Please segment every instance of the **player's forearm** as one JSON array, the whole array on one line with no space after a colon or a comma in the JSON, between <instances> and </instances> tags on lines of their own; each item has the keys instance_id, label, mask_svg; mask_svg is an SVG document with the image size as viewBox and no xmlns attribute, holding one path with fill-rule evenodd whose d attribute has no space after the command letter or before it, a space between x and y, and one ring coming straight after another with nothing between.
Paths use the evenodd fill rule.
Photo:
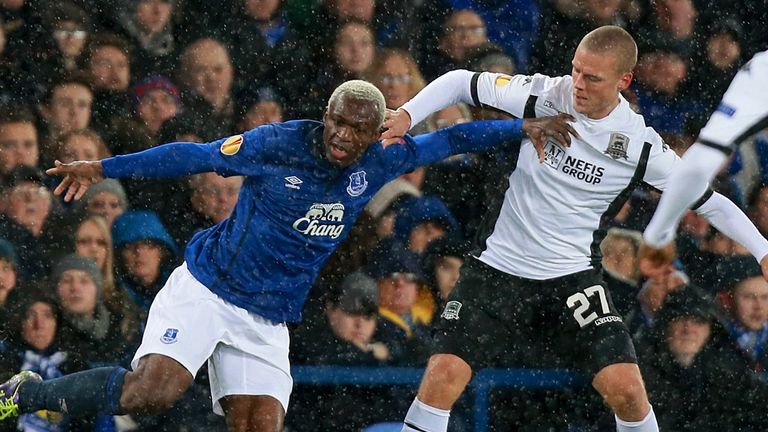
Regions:
<instances>
[{"instance_id":1,"label":"player's forearm","mask_svg":"<svg viewBox=\"0 0 768 432\"><path fill-rule=\"evenodd\" d=\"M411 126L415 125L427 118L430 114L452 105L459 103L464 103L471 104L472 100L470 88L473 73L466 70L453 70L437 78L423 89L412 99L400 107L407 111L411 118Z\"/></svg>"},{"instance_id":2,"label":"player's forearm","mask_svg":"<svg viewBox=\"0 0 768 432\"><path fill-rule=\"evenodd\" d=\"M728 237L742 245L759 261L768 253L768 241L763 237L755 226L743 212L731 201L720 194L714 193L710 198L695 211L700 214L706 217L714 227Z\"/></svg>"},{"instance_id":3,"label":"player's forearm","mask_svg":"<svg viewBox=\"0 0 768 432\"><path fill-rule=\"evenodd\" d=\"M102 161L103 173L105 177L116 178L167 178L180 177L200 173L214 171L208 145L188 142L175 142L152 148L141 152L107 158Z\"/></svg>"},{"instance_id":4,"label":"player's forearm","mask_svg":"<svg viewBox=\"0 0 768 432\"><path fill-rule=\"evenodd\" d=\"M523 120L495 120L493 121L477 121L454 126L431 133L413 137L419 149L419 165L427 164L444 159L448 156L465 153L481 152L511 142L519 142L523 135L522 124Z\"/></svg>"},{"instance_id":5,"label":"player's forearm","mask_svg":"<svg viewBox=\"0 0 768 432\"><path fill-rule=\"evenodd\" d=\"M660 247L666 245L674 239L678 224L684 213L703 195L711 181L725 160L725 155L721 152L699 144L695 144L687 151L667 182L670 186L664 192L651 221L644 232L644 241L654 247Z\"/></svg>"}]
</instances>

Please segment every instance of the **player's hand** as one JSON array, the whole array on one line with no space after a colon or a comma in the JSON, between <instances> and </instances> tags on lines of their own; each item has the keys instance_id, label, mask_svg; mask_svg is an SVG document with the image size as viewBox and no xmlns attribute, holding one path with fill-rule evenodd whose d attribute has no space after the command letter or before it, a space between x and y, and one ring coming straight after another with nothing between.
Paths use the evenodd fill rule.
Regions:
<instances>
[{"instance_id":1,"label":"player's hand","mask_svg":"<svg viewBox=\"0 0 768 432\"><path fill-rule=\"evenodd\" d=\"M85 194L89 186L104 179L101 161L77 161L65 164L56 159L54 168L46 170L47 175L58 175L63 176L63 180L54 191L54 195L60 195L66 191L64 198L65 203L73 199L78 200Z\"/></svg>"},{"instance_id":2,"label":"player's hand","mask_svg":"<svg viewBox=\"0 0 768 432\"><path fill-rule=\"evenodd\" d=\"M384 131L381 136L380 139L384 147L393 144L398 143L403 136L407 133L411 126L411 117L409 113L401 108L397 110L387 110L385 114L385 120L383 125Z\"/></svg>"},{"instance_id":3,"label":"player's hand","mask_svg":"<svg viewBox=\"0 0 768 432\"><path fill-rule=\"evenodd\" d=\"M665 278L674 271L674 266L673 262L676 257L676 247L674 242L672 242L661 248L655 248L645 244L641 245L638 255L638 264L641 272L646 278L655 279Z\"/></svg>"},{"instance_id":4,"label":"player's hand","mask_svg":"<svg viewBox=\"0 0 768 432\"><path fill-rule=\"evenodd\" d=\"M578 138L580 137L573 127L567 122L576 122L574 117L565 113L561 113L555 116L524 119L522 128L524 132L531 140L538 154L540 163L543 163L545 159L545 152L544 147L547 141L551 139L563 147L570 147L571 143L571 136Z\"/></svg>"}]
</instances>

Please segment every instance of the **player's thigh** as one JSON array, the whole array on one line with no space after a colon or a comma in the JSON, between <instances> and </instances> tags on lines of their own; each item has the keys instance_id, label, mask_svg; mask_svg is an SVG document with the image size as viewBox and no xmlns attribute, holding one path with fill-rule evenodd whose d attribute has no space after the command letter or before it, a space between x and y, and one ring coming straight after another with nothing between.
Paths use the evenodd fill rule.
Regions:
<instances>
[{"instance_id":1,"label":"player's thigh","mask_svg":"<svg viewBox=\"0 0 768 432\"><path fill-rule=\"evenodd\" d=\"M592 376L609 365L621 363L637 363L635 351L629 332L621 316L616 309L609 293L598 272L586 272L576 278L572 278L558 288L557 306L560 311L557 334L554 339L556 350L564 356L569 364L583 370Z\"/></svg>"},{"instance_id":2,"label":"player's thigh","mask_svg":"<svg viewBox=\"0 0 768 432\"><path fill-rule=\"evenodd\" d=\"M141 359L152 354L159 354L173 359L184 367L193 377L207 360L218 344L225 337L231 306L214 294L192 276L184 263L172 273L165 285L157 294L151 306L141 345L135 354L131 365L134 370L138 367Z\"/></svg>"},{"instance_id":3,"label":"player's thigh","mask_svg":"<svg viewBox=\"0 0 768 432\"><path fill-rule=\"evenodd\" d=\"M283 430L285 412L281 403L276 399L270 396L240 395L232 395L222 398L221 405L225 414L229 432L278 432Z\"/></svg>"},{"instance_id":4,"label":"player's thigh","mask_svg":"<svg viewBox=\"0 0 768 432\"><path fill-rule=\"evenodd\" d=\"M433 354L451 354L460 358L475 370L483 367L496 366L502 356L519 342L513 339L509 329L519 327L518 320L526 309L519 290L514 286L513 278L474 259L470 259L461 270L461 276L454 289L449 296L442 312L435 323Z\"/></svg>"},{"instance_id":5,"label":"player's thigh","mask_svg":"<svg viewBox=\"0 0 768 432\"><path fill-rule=\"evenodd\" d=\"M240 327L245 330L236 336L232 335L228 339L217 346L209 360L208 367L213 403L213 411L220 415L224 414L220 401L229 396L266 396L278 401L284 412L287 410L293 385L288 358L289 337L285 325L272 323L253 317L262 322Z\"/></svg>"}]
</instances>

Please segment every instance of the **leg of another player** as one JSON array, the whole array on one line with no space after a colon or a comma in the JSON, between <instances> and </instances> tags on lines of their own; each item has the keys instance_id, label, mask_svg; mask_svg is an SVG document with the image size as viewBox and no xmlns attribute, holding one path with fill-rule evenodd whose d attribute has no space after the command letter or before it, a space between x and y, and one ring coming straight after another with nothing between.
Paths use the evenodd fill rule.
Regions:
<instances>
[{"instance_id":1,"label":"leg of another player","mask_svg":"<svg viewBox=\"0 0 768 432\"><path fill-rule=\"evenodd\" d=\"M151 354L142 357L136 370L126 374L120 399L121 412L127 413L146 414L158 413L169 409L182 397L193 381L193 376L187 369L174 359L160 354Z\"/></svg>"},{"instance_id":2,"label":"leg of another player","mask_svg":"<svg viewBox=\"0 0 768 432\"><path fill-rule=\"evenodd\" d=\"M281 403L276 399L270 396L236 395L221 398L221 404L225 414L229 432L244 432L248 431L257 432L278 432L283 430L283 425L285 416L285 412Z\"/></svg>"},{"instance_id":3,"label":"leg of another player","mask_svg":"<svg viewBox=\"0 0 768 432\"><path fill-rule=\"evenodd\" d=\"M615 413L618 432L658 432L659 428L651 406L648 400L639 368L635 363L618 363L607 366L598 372L592 382L593 386L602 396Z\"/></svg>"},{"instance_id":4,"label":"leg of another player","mask_svg":"<svg viewBox=\"0 0 768 432\"><path fill-rule=\"evenodd\" d=\"M404 422L403 432L442 432L447 431L450 409L463 392L471 379L472 369L466 362L459 357L451 354L435 354L430 358L416 398L409 409Z\"/></svg>"}]
</instances>

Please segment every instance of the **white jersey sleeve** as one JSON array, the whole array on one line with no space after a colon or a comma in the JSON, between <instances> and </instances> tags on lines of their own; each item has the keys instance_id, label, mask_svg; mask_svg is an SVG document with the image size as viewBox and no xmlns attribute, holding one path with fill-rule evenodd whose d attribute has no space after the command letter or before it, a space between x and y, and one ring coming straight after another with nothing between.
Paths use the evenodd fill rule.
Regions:
<instances>
[{"instance_id":1,"label":"white jersey sleeve","mask_svg":"<svg viewBox=\"0 0 768 432\"><path fill-rule=\"evenodd\" d=\"M652 128L647 128L646 141L651 144L651 148L645 175L643 181L648 184L659 190L663 191L668 188L670 178L680 160L680 158L663 140Z\"/></svg>"},{"instance_id":2,"label":"white jersey sleeve","mask_svg":"<svg viewBox=\"0 0 768 432\"><path fill-rule=\"evenodd\" d=\"M499 110L517 118L524 118L526 106L531 94L538 94L545 85L548 77L538 74L533 76L521 75L512 76L495 73L480 73L473 76L469 87L474 106Z\"/></svg>"}]
</instances>

